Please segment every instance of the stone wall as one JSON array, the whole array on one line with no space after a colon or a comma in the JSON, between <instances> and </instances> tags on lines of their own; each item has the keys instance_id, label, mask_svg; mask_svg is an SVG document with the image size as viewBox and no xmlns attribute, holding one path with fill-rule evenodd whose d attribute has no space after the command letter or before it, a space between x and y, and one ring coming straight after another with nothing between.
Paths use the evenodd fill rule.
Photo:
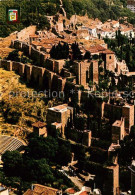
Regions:
<instances>
[{"instance_id":1,"label":"stone wall","mask_svg":"<svg viewBox=\"0 0 135 195\"><path fill-rule=\"evenodd\" d=\"M98 61L92 61L92 65L93 75L93 83L94 83L98 84L99 82L99 70Z\"/></svg>"},{"instance_id":2,"label":"stone wall","mask_svg":"<svg viewBox=\"0 0 135 195\"><path fill-rule=\"evenodd\" d=\"M25 66L25 64L18 62L14 62L13 60L12 65L12 71L14 71L20 75L20 76L24 76Z\"/></svg>"},{"instance_id":3,"label":"stone wall","mask_svg":"<svg viewBox=\"0 0 135 195\"><path fill-rule=\"evenodd\" d=\"M25 67L25 71L24 75L28 83L31 81L32 66L31 65L27 65L26 63Z\"/></svg>"},{"instance_id":4,"label":"stone wall","mask_svg":"<svg viewBox=\"0 0 135 195\"><path fill-rule=\"evenodd\" d=\"M31 59L37 63L39 66L40 64L40 51L36 50L35 48L31 47Z\"/></svg>"},{"instance_id":5,"label":"stone wall","mask_svg":"<svg viewBox=\"0 0 135 195\"><path fill-rule=\"evenodd\" d=\"M32 66L31 78L31 82L37 84L37 86L40 86L38 87L43 88L43 79L45 68L34 66Z\"/></svg>"},{"instance_id":6,"label":"stone wall","mask_svg":"<svg viewBox=\"0 0 135 195\"><path fill-rule=\"evenodd\" d=\"M26 56L29 56L30 48L30 46L28 44L24 43L22 45L22 50Z\"/></svg>"},{"instance_id":7,"label":"stone wall","mask_svg":"<svg viewBox=\"0 0 135 195\"><path fill-rule=\"evenodd\" d=\"M55 73L48 70L42 67L31 65L25 64L18 62L2 60L0 60L0 67L1 67L7 70L12 71L12 70L19 74L19 75L24 77L28 83L34 84L34 86L44 89L48 89L57 91L61 91L60 92L64 90L66 82L66 81L65 77L64 79L60 76Z\"/></svg>"},{"instance_id":8,"label":"stone wall","mask_svg":"<svg viewBox=\"0 0 135 195\"><path fill-rule=\"evenodd\" d=\"M22 45L23 43L19 41L12 41L11 46L12 47L19 50L22 50Z\"/></svg>"},{"instance_id":9,"label":"stone wall","mask_svg":"<svg viewBox=\"0 0 135 195\"><path fill-rule=\"evenodd\" d=\"M129 133L131 129L131 128L134 124L134 105L125 105L122 109L122 116L125 117L125 124L126 132Z\"/></svg>"},{"instance_id":10,"label":"stone wall","mask_svg":"<svg viewBox=\"0 0 135 195\"><path fill-rule=\"evenodd\" d=\"M116 121L114 120L120 120L122 116L122 106L113 105L111 104L105 103L104 108L104 112L103 116L106 118L107 118L111 119L112 123Z\"/></svg>"},{"instance_id":11,"label":"stone wall","mask_svg":"<svg viewBox=\"0 0 135 195\"><path fill-rule=\"evenodd\" d=\"M60 74L65 64L65 60L55 60L54 71L55 73Z\"/></svg>"},{"instance_id":12,"label":"stone wall","mask_svg":"<svg viewBox=\"0 0 135 195\"><path fill-rule=\"evenodd\" d=\"M7 70L10 71L12 71L12 62L11 61L1 60L1 67L2 67Z\"/></svg>"},{"instance_id":13,"label":"stone wall","mask_svg":"<svg viewBox=\"0 0 135 195\"><path fill-rule=\"evenodd\" d=\"M17 39L21 41L25 41L25 40L29 39L30 34L31 35L34 35L36 31L36 26L32 25L34 26L30 26L26 28L25 28L19 32L17 34Z\"/></svg>"},{"instance_id":14,"label":"stone wall","mask_svg":"<svg viewBox=\"0 0 135 195\"><path fill-rule=\"evenodd\" d=\"M121 118L121 120L119 120L115 121L115 122L112 126L112 141L113 143L117 143L119 140L123 140L126 134L125 133L125 118Z\"/></svg>"},{"instance_id":15,"label":"stone wall","mask_svg":"<svg viewBox=\"0 0 135 195\"><path fill-rule=\"evenodd\" d=\"M97 83L98 85L99 79L98 63L98 61L94 61L96 60L92 61L88 61L76 62L74 64L74 74L76 75L77 79L77 84L82 85L86 88L88 87L89 83L89 81L92 81L92 83Z\"/></svg>"}]
</instances>

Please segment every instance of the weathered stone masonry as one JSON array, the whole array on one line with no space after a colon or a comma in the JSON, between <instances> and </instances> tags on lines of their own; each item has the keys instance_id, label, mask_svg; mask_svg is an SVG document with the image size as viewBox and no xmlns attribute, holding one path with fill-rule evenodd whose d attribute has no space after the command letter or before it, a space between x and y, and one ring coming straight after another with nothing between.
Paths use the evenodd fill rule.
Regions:
<instances>
[{"instance_id":1,"label":"weathered stone masonry","mask_svg":"<svg viewBox=\"0 0 135 195\"><path fill-rule=\"evenodd\" d=\"M12 61L0 60L0 67L1 67L9 71L14 71L20 75L21 76L25 77L28 83L35 83L35 86L39 87L41 89L48 89L52 90L52 89L56 91L63 91L65 86L66 80L67 79L64 79L55 73L52 72L42 67L34 66L35 65L30 65L26 64L26 65L21 63Z\"/></svg>"}]
</instances>

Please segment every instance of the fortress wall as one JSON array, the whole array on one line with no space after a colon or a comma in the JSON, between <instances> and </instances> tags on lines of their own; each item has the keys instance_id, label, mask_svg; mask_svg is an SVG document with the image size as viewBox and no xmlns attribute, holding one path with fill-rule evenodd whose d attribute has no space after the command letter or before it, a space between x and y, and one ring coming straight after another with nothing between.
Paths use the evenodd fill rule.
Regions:
<instances>
[{"instance_id":1,"label":"fortress wall","mask_svg":"<svg viewBox=\"0 0 135 195\"><path fill-rule=\"evenodd\" d=\"M45 67L47 66L48 70L50 66L50 64L49 60L48 63L45 63L47 58L51 55L49 55L43 52L36 49L30 45L27 44L27 43L16 40L14 41L12 41L11 47L16 48L14 49L22 50L26 56L30 56L32 60L33 60L40 66ZM51 69L50 70L52 70L53 72L54 69L55 68Z\"/></svg>"},{"instance_id":2,"label":"fortress wall","mask_svg":"<svg viewBox=\"0 0 135 195\"><path fill-rule=\"evenodd\" d=\"M20 76L24 76L25 70L25 64L21 63L19 63L18 72L18 73Z\"/></svg>"},{"instance_id":3,"label":"fortress wall","mask_svg":"<svg viewBox=\"0 0 135 195\"><path fill-rule=\"evenodd\" d=\"M20 76L24 76L25 64L18 62L13 61L12 64L12 71L13 71L17 72Z\"/></svg>"},{"instance_id":4,"label":"fortress wall","mask_svg":"<svg viewBox=\"0 0 135 195\"><path fill-rule=\"evenodd\" d=\"M12 71L12 61L1 60L1 67L9 71Z\"/></svg>"},{"instance_id":5,"label":"fortress wall","mask_svg":"<svg viewBox=\"0 0 135 195\"><path fill-rule=\"evenodd\" d=\"M37 83L38 86L42 88L43 84L43 77L45 69L41 67L33 66L32 65L31 79L32 82Z\"/></svg>"},{"instance_id":6,"label":"fortress wall","mask_svg":"<svg viewBox=\"0 0 135 195\"><path fill-rule=\"evenodd\" d=\"M4 60L0 60L0 67L10 71L16 71L19 75L24 76L25 76L27 82L34 82L40 87L47 89L53 90L58 92L59 91L65 91L65 95L69 98L69 97L73 98L76 96L78 100L79 103L86 103L86 104L90 103L91 98L95 98L88 92L82 91L77 92L77 87L74 83L67 81L55 73L42 67L35 66L26 64L27 65L17 62L8 61ZM109 119L113 122L116 120L120 120L122 116L125 117L126 126L129 130L129 132L131 127L134 123L134 107L133 105L127 106L122 107L122 106L108 104L101 101L101 102L97 100L95 106L95 110L97 110L101 112L101 116ZM72 95L70 91L74 90L78 93L76 93Z\"/></svg>"},{"instance_id":7,"label":"fortress wall","mask_svg":"<svg viewBox=\"0 0 135 195\"><path fill-rule=\"evenodd\" d=\"M54 64L55 62L54 68L54 72L58 74L60 74L62 70L62 68L63 68L65 64L65 60L55 60Z\"/></svg>"},{"instance_id":8,"label":"fortress wall","mask_svg":"<svg viewBox=\"0 0 135 195\"><path fill-rule=\"evenodd\" d=\"M27 82L30 82L31 80L32 66L33 65L27 65L26 63L25 68L25 75Z\"/></svg>"},{"instance_id":9,"label":"fortress wall","mask_svg":"<svg viewBox=\"0 0 135 195\"><path fill-rule=\"evenodd\" d=\"M104 110L104 117L108 118L112 120L112 122L115 122L115 120L120 120L122 116L122 106L113 105L105 103Z\"/></svg>"},{"instance_id":10,"label":"fortress wall","mask_svg":"<svg viewBox=\"0 0 135 195\"><path fill-rule=\"evenodd\" d=\"M67 79L63 79L63 78L56 74L54 74L52 80L52 90L57 91L61 91L59 92L64 91L66 80Z\"/></svg>"},{"instance_id":11,"label":"fortress wall","mask_svg":"<svg viewBox=\"0 0 135 195\"><path fill-rule=\"evenodd\" d=\"M99 81L99 70L98 61L94 61L92 62L93 72L93 83L97 83L98 85Z\"/></svg>"},{"instance_id":12,"label":"fortress wall","mask_svg":"<svg viewBox=\"0 0 135 195\"><path fill-rule=\"evenodd\" d=\"M24 44L20 41L16 40L11 43L11 47L14 47L15 49L22 50L22 44Z\"/></svg>"},{"instance_id":13,"label":"fortress wall","mask_svg":"<svg viewBox=\"0 0 135 195\"><path fill-rule=\"evenodd\" d=\"M65 87L66 81L65 77L64 79L55 73L48 70L42 67L35 66L26 64L26 65L22 63L18 62L2 60L0 62L1 66L7 70L12 71L12 70L16 72L21 76L25 76L27 81L28 82L32 81L33 82L38 83L39 87L41 87L45 88L47 86L48 89L50 89L58 91L63 91ZM46 81L48 82L45 82Z\"/></svg>"},{"instance_id":14,"label":"fortress wall","mask_svg":"<svg viewBox=\"0 0 135 195\"><path fill-rule=\"evenodd\" d=\"M57 91L58 89L58 76L54 74L52 82L52 90Z\"/></svg>"},{"instance_id":15,"label":"fortress wall","mask_svg":"<svg viewBox=\"0 0 135 195\"><path fill-rule=\"evenodd\" d=\"M36 50L35 48L31 47L31 59L35 61L35 63L36 61L39 66L40 64L40 51Z\"/></svg>"},{"instance_id":16,"label":"fortress wall","mask_svg":"<svg viewBox=\"0 0 135 195\"><path fill-rule=\"evenodd\" d=\"M40 53L40 63L42 67L45 67L45 62L47 58L47 55L45 53L41 52Z\"/></svg>"},{"instance_id":17,"label":"fortress wall","mask_svg":"<svg viewBox=\"0 0 135 195\"><path fill-rule=\"evenodd\" d=\"M28 40L30 35L34 35L36 31L36 26L34 25L32 25L23 29L19 32L17 34L17 38L22 41L25 41L27 38Z\"/></svg>"},{"instance_id":18,"label":"fortress wall","mask_svg":"<svg viewBox=\"0 0 135 195\"><path fill-rule=\"evenodd\" d=\"M122 107L121 106L113 105L113 114L112 112L113 116L113 120L115 123L115 120L121 120L122 114Z\"/></svg>"},{"instance_id":19,"label":"fortress wall","mask_svg":"<svg viewBox=\"0 0 135 195\"><path fill-rule=\"evenodd\" d=\"M66 80L67 79L58 78L58 86L57 90L60 91L64 91Z\"/></svg>"},{"instance_id":20,"label":"fortress wall","mask_svg":"<svg viewBox=\"0 0 135 195\"><path fill-rule=\"evenodd\" d=\"M109 118L112 116L113 110L113 105L109 104L105 104L104 111L104 117Z\"/></svg>"},{"instance_id":21,"label":"fortress wall","mask_svg":"<svg viewBox=\"0 0 135 195\"><path fill-rule=\"evenodd\" d=\"M45 63L45 67L49 70L54 71L55 61L52 59L46 59Z\"/></svg>"},{"instance_id":22,"label":"fortress wall","mask_svg":"<svg viewBox=\"0 0 135 195\"><path fill-rule=\"evenodd\" d=\"M16 72L18 72L19 66L20 63L18 62L13 61L12 66L12 70Z\"/></svg>"},{"instance_id":23,"label":"fortress wall","mask_svg":"<svg viewBox=\"0 0 135 195\"><path fill-rule=\"evenodd\" d=\"M52 72L46 69L44 73L43 86L45 86L46 89L52 89L52 83L53 77L55 73Z\"/></svg>"},{"instance_id":24,"label":"fortress wall","mask_svg":"<svg viewBox=\"0 0 135 195\"><path fill-rule=\"evenodd\" d=\"M29 56L29 47L31 47L27 44L26 43L22 43L22 50L26 56Z\"/></svg>"}]
</instances>

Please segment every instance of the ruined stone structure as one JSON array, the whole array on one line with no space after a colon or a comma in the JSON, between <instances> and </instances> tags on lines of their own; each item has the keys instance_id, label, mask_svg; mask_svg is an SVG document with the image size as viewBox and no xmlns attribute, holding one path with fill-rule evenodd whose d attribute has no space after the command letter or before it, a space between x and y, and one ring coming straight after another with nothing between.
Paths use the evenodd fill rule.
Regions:
<instances>
[{"instance_id":1,"label":"ruined stone structure","mask_svg":"<svg viewBox=\"0 0 135 195\"><path fill-rule=\"evenodd\" d=\"M119 165L117 161L117 159L116 157L114 164L111 166L106 167L107 174L106 175L106 180L105 185L104 194L106 194L105 190L106 192L106 189L108 193L109 191L109 195L120 195L119 184Z\"/></svg>"},{"instance_id":2,"label":"ruined stone structure","mask_svg":"<svg viewBox=\"0 0 135 195\"><path fill-rule=\"evenodd\" d=\"M47 118L47 123L50 127L52 125L53 127L56 126L56 129L61 128L59 129L62 136L64 137L65 133L65 128L69 120L71 120L71 119L73 116L73 108L68 106L64 104L65 105L61 105L51 108L48 109Z\"/></svg>"},{"instance_id":3,"label":"ruined stone structure","mask_svg":"<svg viewBox=\"0 0 135 195\"><path fill-rule=\"evenodd\" d=\"M31 65L24 64L17 62L13 62L4 60L0 60L0 67L2 67L10 71L15 71L21 76L25 77L27 81L27 82L31 83L31 82L35 84L35 86L37 86L42 89L48 89L53 90L57 92L61 92L65 90L65 86L69 87L69 91L71 87L71 89L75 89L75 84L71 82L67 82L65 77L64 79L60 76L55 73L50 71L45 68ZM121 120L121 116L125 118L125 129L127 134L129 134L131 128L134 124L134 105L129 105L127 104L122 106L114 104L104 103L98 103L98 100L96 105L95 105L100 113L102 118L103 117L108 118L112 121L113 124L116 120ZM87 91L85 92L81 91L83 92L77 93L78 97L77 96L79 105L80 103L87 102L92 96ZM57 121L53 121L51 122L55 122Z\"/></svg>"},{"instance_id":4,"label":"ruined stone structure","mask_svg":"<svg viewBox=\"0 0 135 195\"><path fill-rule=\"evenodd\" d=\"M112 141L113 143L117 143L118 140L123 140L126 134L125 133L125 119L123 118L120 119L122 120L116 120L114 124L113 122L112 129Z\"/></svg>"},{"instance_id":5,"label":"ruined stone structure","mask_svg":"<svg viewBox=\"0 0 135 195\"><path fill-rule=\"evenodd\" d=\"M103 115L105 117L111 119L112 122L115 122L117 120L121 120L121 117L124 117L125 119L125 127L126 133L130 134L129 133L130 131L132 126L134 125L134 105L132 105L126 104L122 106L118 105L109 104L105 103L106 104L102 104L104 105L103 112L104 112Z\"/></svg>"},{"instance_id":6,"label":"ruined stone structure","mask_svg":"<svg viewBox=\"0 0 135 195\"><path fill-rule=\"evenodd\" d=\"M39 136L47 137L47 132L46 123L44 123L39 121L37 122L33 124L32 123L33 128L33 132L37 134Z\"/></svg>"},{"instance_id":7,"label":"ruined stone structure","mask_svg":"<svg viewBox=\"0 0 135 195\"><path fill-rule=\"evenodd\" d=\"M77 77L77 84L82 85L86 88L87 88L90 80L91 81L92 81L94 85L94 83L98 84L98 61L84 61L80 62L75 62L74 65L74 72Z\"/></svg>"},{"instance_id":8,"label":"ruined stone structure","mask_svg":"<svg viewBox=\"0 0 135 195\"><path fill-rule=\"evenodd\" d=\"M47 89L54 90L58 92L62 92L64 89L66 81L66 79L64 79L60 76L55 73L52 72L42 67L35 66L26 64L23 64L18 62L2 60L0 62L0 67L2 67L5 69L10 71L14 71L18 73L19 75L24 77L28 83L30 83L35 84L33 85L40 88L38 89Z\"/></svg>"},{"instance_id":9,"label":"ruined stone structure","mask_svg":"<svg viewBox=\"0 0 135 195\"><path fill-rule=\"evenodd\" d=\"M88 49L87 50L89 53L90 51L91 56L98 55L103 61L102 65L105 70L107 70L115 72L115 71L117 60L114 52L108 49L107 48L100 45L95 45L97 46L92 46Z\"/></svg>"},{"instance_id":10,"label":"ruined stone structure","mask_svg":"<svg viewBox=\"0 0 135 195\"><path fill-rule=\"evenodd\" d=\"M83 135L82 144L88 147L92 146L91 145L92 137L92 132L87 130L86 129L83 133Z\"/></svg>"},{"instance_id":11,"label":"ruined stone structure","mask_svg":"<svg viewBox=\"0 0 135 195\"><path fill-rule=\"evenodd\" d=\"M129 133L131 129L131 128L134 124L134 105L128 105L128 104L122 107L122 116L125 117L125 128L127 133Z\"/></svg>"},{"instance_id":12,"label":"ruined stone structure","mask_svg":"<svg viewBox=\"0 0 135 195\"><path fill-rule=\"evenodd\" d=\"M21 41L29 40L29 36L32 35L34 35L36 31L36 26L30 26L26 28L25 28L19 32L17 34L17 39Z\"/></svg>"},{"instance_id":13,"label":"ruined stone structure","mask_svg":"<svg viewBox=\"0 0 135 195\"><path fill-rule=\"evenodd\" d=\"M102 52L102 58L104 62L105 70L108 70L114 72L116 67L116 58L114 52L113 52L110 50L106 50Z\"/></svg>"},{"instance_id":14,"label":"ruined stone structure","mask_svg":"<svg viewBox=\"0 0 135 195\"><path fill-rule=\"evenodd\" d=\"M10 71L12 71L12 62L10 61L2 60L1 63L1 67L2 67L7 70Z\"/></svg>"}]
</instances>

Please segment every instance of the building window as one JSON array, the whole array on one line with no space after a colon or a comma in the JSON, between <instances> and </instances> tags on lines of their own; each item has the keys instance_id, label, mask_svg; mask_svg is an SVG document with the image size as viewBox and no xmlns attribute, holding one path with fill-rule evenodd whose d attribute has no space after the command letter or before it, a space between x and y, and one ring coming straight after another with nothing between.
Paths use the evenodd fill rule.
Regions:
<instances>
[{"instance_id":1,"label":"building window","mask_svg":"<svg viewBox=\"0 0 135 195\"><path fill-rule=\"evenodd\" d=\"M109 59L111 59L111 56L109 56Z\"/></svg>"}]
</instances>

